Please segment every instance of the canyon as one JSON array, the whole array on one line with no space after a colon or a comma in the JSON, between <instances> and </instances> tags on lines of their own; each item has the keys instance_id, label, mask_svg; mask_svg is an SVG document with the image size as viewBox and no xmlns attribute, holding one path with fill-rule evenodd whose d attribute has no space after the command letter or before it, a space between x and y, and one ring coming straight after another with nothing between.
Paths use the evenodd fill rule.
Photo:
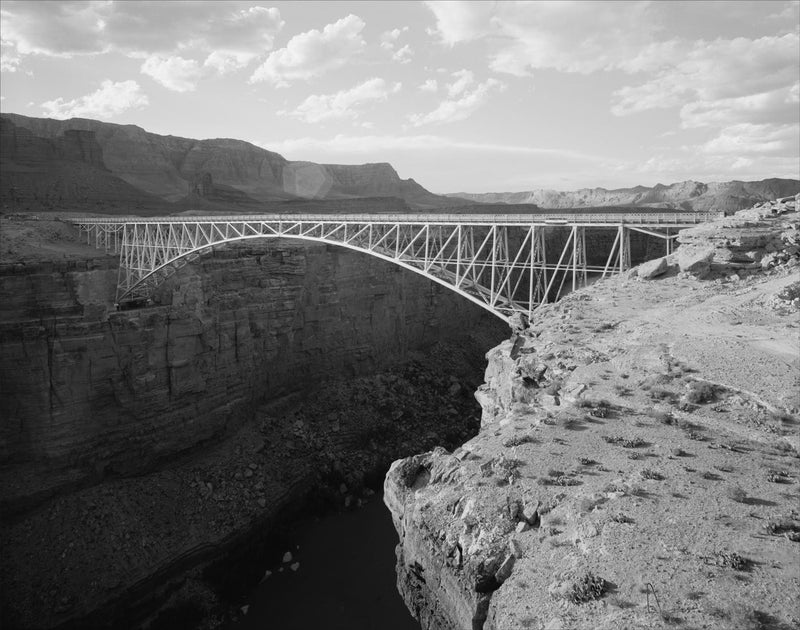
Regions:
<instances>
[{"instance_id":1,"label":"canyon","mask_svg":"<svg viewBox=\"0 0 800 630\"><path fill-rule=\"evenodd\" d=\"M216 591L236 581L214 565L246 543L253 556L252 531L266 530L312 491L321 504L341 505L340 484L347 484L349 503L366 491L368 480L400 454L411 454L443 442L455 446L477 430L478 411L472 398L485 350L505 335L506 325L440 286L388 264L334 248L277 241L230 247L200 259L160 289L151 307L117 312L113 303L118 261L79 242L75 228L63 222L3 217L3 263L0 267L2 415L0 453L4 556L1 571L5 627L103 627L144 622L166 600L201 608L207 621L228 614Z\"/></svg>"}]
</instances>

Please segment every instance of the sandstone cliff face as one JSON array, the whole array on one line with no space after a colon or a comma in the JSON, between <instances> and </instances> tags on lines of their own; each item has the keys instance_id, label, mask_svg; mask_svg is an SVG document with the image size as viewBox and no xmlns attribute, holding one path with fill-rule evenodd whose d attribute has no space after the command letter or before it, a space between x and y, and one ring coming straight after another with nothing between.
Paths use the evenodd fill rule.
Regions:
<instances>
[{"instance_id":1,"label":"sandstone cliff face","mask_svg":"<svg viewBox=\"0 0 800 630\"><path fill-rule=\"evenodd\" d=\"M755 203L796 194L800 189L800 180L768 179L763 181L747 182L738 181L707 183L692 181L679 182L669 185L658 184L651 188L642 186L611 190L602 188L582 189L574 191L561 191L543 189L514 193L455 193L447 195L484 203L534 204L544 209L584 208L610 206L635 206L673 208L698 211L723 211L729 213L750 207Z\"/></svg>"},{"instance_id":2,"label":"sandstone cliff face","mask_svg":"<svg viewBox=\"0 0 800 630\"><path fill-rule=\"evenodd\" d=\"M343 165L324 165L302 162L289 162L280 155L240 140L226 139L198 140L153 134L133 125L118 125L87 119L58 120L34 118L12 114L3 114L4 125L23 129L37 142L66 143L83 151L65 151L60 159L86 161L86 147L79 140L94 137L96 144L89 156L92 164L105 169L145 195L151 195L169 203L197 201L196 181L205 179L211 186L199 198L222 203L227 207L249 210L257 203L300 198L327 199L370 197L399 197L418 209L454 205L448 198L432 194L412 180L402 180L389 164ZM26 157L20 151L4 153L4 170ZM40 153L39 161L52 161L53 157ZM214 186L220 187L216 197L213 193Z\"/></svg>"},{"instance_id":3,"label":"sandstone cliff face","mask_svg":"<svg viewBox=\"0 0 800 630\"><path fill-rule=\"evenodd\" d=\"M254 402L299 391L334 374L341 377L369 372L402 359L410 352L456 331L451 322L459 321L458 331L491 316L435 284L374 259L330 248L274 242L219 251L188 266L161 288L153 307L115 313L112 306L117 271L115 258L55 263L7 264L1 270L0 374L3 382L0 437L0 461L4 466L21 465L39 469L50 484L146 469L158 460L190 448L237 425ZM11 502L47 490L19 478L4 475L4 497Z\"/></svg>"},{"instance_id":4,"label":"sandstone cliff face","mask_svg":"<svg viewBox=\"0 0 800 630\"><path fill-rule=\"evenodd\" d=\"M0 194L7 209L21 209L32 205L37 209L54 209L78 203L83 207L102 204L102 209L123 206L130 211L146 206L163 205L162 201L145 193L111 172L106 167L101 146L94 131L86 129L68 129L56 136L48 137L37 135L29 129L16 125L5 116L0 119L0 166L2 173L0 180Z\"/></svg>"}]
</instances>

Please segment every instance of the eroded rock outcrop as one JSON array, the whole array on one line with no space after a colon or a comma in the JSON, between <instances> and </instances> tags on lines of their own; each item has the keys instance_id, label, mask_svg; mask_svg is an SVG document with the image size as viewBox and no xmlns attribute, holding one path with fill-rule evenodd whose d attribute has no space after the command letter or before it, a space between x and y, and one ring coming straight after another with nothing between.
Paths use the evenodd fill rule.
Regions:
<instances>
[{"instance_id":1,"label":"eroded rock outcrop","mask_svg":"<svg viewBox=\"0 0 800 630\"><path fill-rule=\"evenodd\" d=\"M790 296L797 285L796 227L799 215L793 203L783 202L688 231L683 243L711 246L713 271L703 280L690 273L665 273L646 283L629 274L599 283L537 310L531 327L489 351L485 382L475 394L484 410L480 434L452 453L439 449L394 463L385 481L385 502L393 515L398 534L398 589L423 628L482 628L486 630L516 630L520 628L613 629L658 623L713 627L793 627L799 623L800 565L785 560L798 554L800 515L796 510L800 483L800 359L793 306L775 309L776 295ZM780 266L749 266L750 275L731 275L725 251L779 252Z\"/></svg>"}]
</instances>

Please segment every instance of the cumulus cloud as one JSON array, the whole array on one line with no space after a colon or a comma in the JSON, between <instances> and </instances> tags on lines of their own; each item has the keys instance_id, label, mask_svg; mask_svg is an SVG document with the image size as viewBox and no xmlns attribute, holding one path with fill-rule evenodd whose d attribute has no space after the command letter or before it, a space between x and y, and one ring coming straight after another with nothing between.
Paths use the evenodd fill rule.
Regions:
<instances>
[{"instance_id":1,"label":"cumulus cloud","mask_svg":"<svg viewBox=\"0 0 800 630\"><path fill-rule=\"evenodd\" d=\"M351 14L334 23L326 25L322 31L313 29L297 35L290 40L286 47L272 52L263 64L257 68L250 78L251 83L265 81L280 87L288 86L291 81L308 80L329 71L342 67L363 51L366 45L361 33L366 23L357 16Z\"/></svg>"},{"instance_id":2,"label":"cumulus cloud","mask_svg":"<svg viewBox=\"0 0 800 630\"><path fill-rule=\"evenodd\" d=\"M410 45L406 44L398 48L399 43L398 41L402 34L408 31L408 26L401 29L397 28L392 30L383 32L380 37L380 47L384 50L390 53L393 61L403 64L412 62L413 52Z\"/></svg>"},{"instance_id":3,"label":"cumulus cloud","mask_svg":"<svg viewBox=\"0 0 800 630\"><path fill-rule=\"evenodd\" d=\"M383 32L380 37L380 46L386 50L392 50L402 34L408 31L409 27L403 27L402 29L398 28Z\"/></svg>"},{"instance_id":4,"label":"cumulus cloud","mask_svg":"<svg viewBox=\"0 0 800 630\"><path fill-rule=\"evenodd\" d=\"M797 56L800 49L800 38L796 32L780 36L764 37L756 39L738 38L730 40L719 39L711 42L698 41L680 53L680 58L650 74L649 79L638 85L624 87L616 92L612 111L619 116L660 107L672 107L682 103L693 104L685 113L684 125L697 127L697 121L693 119L693 112L712 109L718 105L723 106L729 116L735 117L738 106L752 110L756 104L752 99L736 100L741 98L789 90L797 83ZM774 107L775 98L755 99L764 106Z\"/></svg>"},{"instance_id":5,"label":"cumulus cloud","mask_svg":"<svg viewBox=\"0 0 800 630\"><path fill-rule=\"evenodd\" d=\"M98 90L76 99L66 101L61 97L41 104L42 109L47 115L57 118L86 117L104 119L112 118L130 109L140 108L148 105L148 99L136 81L131 80L119 82L104 80Z\"/></svg>"},{"instance_id":6,"label":"cumulus cloud","mask_svg":"<svg viewBox=\"0 0 800 630\"><path fill-rule=\"evenodd\" d=\"M614 2L593 3L579 2L427 2L427 6L435 16L437 32L444 43L451 45L484 38L491 39L491 67L494 71L520 76L529 75L532 69L545 68L584 73L613 68L628 59L649 42L657 23L649 18L652 11L650 3Z\"/></svg>"},{"instance_id":7,"label":"cumulus cloud","mask_svg":"<svg viewBox=\"0 0 800 630\"><path fill-rule=\"evenodd\" d=\"M438 89L438 82L434 79L429 79L422 83L419 87L420 90L424 92L436 92Z\"/></svg>"},{"instance_id":8,"label":"cumulus cloud","mask_svg":"<svg viewBox=\"0 0 800 630\"><path fill-rule=\"evenodd\" d=\"M788 154L796 154L797 148L800 144L800 128L796 125L789 124L785 125L743 123L729 126L722 130L718 136L710 140L701 146L701 150L705 153L716 154L730 154L744 156L755 154L761 155L770 154L777 155Z\"/></svg>"},{"instance_id":9,"label":"cumulus cloud","mask_svg":"<svg viewBox=\"0 0 800 630\"><path fill-rule=\"evenodd\" d=\"M114 51L140 58L156 55L206 58L209 67L219 72L226 72L243 67L272 49L275 36L284 25L276 8L254 7L239 9L227 3L207 2L19 2L4 1L0 17L3 39L19 56L34 55L65 57Z\"/></svg>"},{"instance_id":10,"label":"cumulus cloud","mask_svg":"<svg viewBox=\"0 0 800 630\"><path fill-rule=\"evenodd\" d=\"M572 73L619 72L631 78L614 92L610 106L614 115L627 116L654 109L675 109L682 129L704 129L714 135L687 150L710 159L711 154L722 156L740 150L739 164L768 152L783 151L786 156L797 156L797 142L792 143L800 127L797 64L800 42L797 27L798 4L734 3L721 13L716 5L706 3L592 2L428 2L440 41L451 46L483 39L492 71L523 77L544 69ZM711 19L725 36L709 41L696 38L686 24L704 24ZM444 117L451 104L445 103L435 117Z\"/></svg>"},{"instance_id":11,"label":"cumulus cloud","mask_svg":"<svg viewBox=\"0 0 800 630\"><path fill-rule=\"evenodd\" d=\"M448 98L444 100L432 111L426 114L412 114L408 118L412 125L418 127L426 124L452 122L466 119L487 102L493 92L505 90L505 84L493 78L481 83L476 83L473 72L463 69L451 74L456 79L446 85Z\"/></svg>"},{"instance_id":12,"label":"cumulus cloud","mask_svg":"<svg viewBox=\"0 0 800 630\"><path fill-rule=\"evenodd\" d=\"M141 67L141 71L168 89L179 92L194 91L198 81L203 73L197 61L176 56L168 57L162 57L158 55L154 55L147 58Z\"/></svg>"},{"instance_id":13,"label":"cumulus cloud","mask_svg":"<svg viewBox=\"0 0 800 630\"><path fill-rule=\"evenodd\" d=\"M21 60L19 56L17 55L14 46L5 41L0 40L0 72L16 72L19 68Z\"/></svg>"},{"instance_id":14,"label":"cumulus cloud","mask_svg":"<svg viewBox=\"0 0 800 630\"><path fill-rule=\"evenodd\" d=\"M444 43L451 45L480 38L488 34L488 23L495 17L499 3L486 1L463 2L459 1L433 1L424 3L433 13L436 19L436 29Z\"/></svg>"},{"instance_id":15,"label":"cumulus cloud","mask_svg":"<svg viewBox=\"0 0 800 630\"><path fill-rule=\"evenodd\" d=\"M413 55L413 51L410 46L407 44L396 50L392 55L392 60L402 64L410 63L412 59Z\"/></svg>"},{"instance_id":16,"label":"cumulus cloud","mask_svg":"<svg viewBox=\"0 0 800 630\"><path fill-rule=\"evenodd\" d=\"M307 98L293 111L287 114L311 124L327 120L347 118L358 119L361 107L370 102L386 101L391 93L395 93L401 89L401 83L396 83L389 85L383 78L372 78L350 89L326 95L312 95Z\"/></svg>"},{"instance_id":17,"label":"cumulus cloud","mask_svg":"<svg viewBox=\"0 0 800 630\"><path fill-rule=\"evenodd\" d=\"M463 69L452 73L456 80L448 84L447 85L447 92L449 97L455 97L464 92L470 85L474 83L474 74L470 71L466 69Z\"/></svg>"}]
</instances>

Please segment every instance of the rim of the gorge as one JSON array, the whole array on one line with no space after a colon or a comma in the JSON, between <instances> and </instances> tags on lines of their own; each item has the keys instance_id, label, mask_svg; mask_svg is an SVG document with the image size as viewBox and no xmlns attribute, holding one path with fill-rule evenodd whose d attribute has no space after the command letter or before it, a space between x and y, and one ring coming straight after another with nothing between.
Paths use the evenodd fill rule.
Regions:
<instances>
[{"instance_id":1,"label":"rim of the gorge","mask_svg":"<svg viewBox=\"0 0 800 630\"><path fill-rule=\"evenodd\" d=\"M800 549L800 349L798 342L800 303L800 195L758 206L682 232L678 251L542 307L531 325L490 351L485 383L476 394L483 408L481 432L452 453L440 448L395 462L386 478L384 498L398 530L398 589L423 628L505 630L522 628L577 629L655 627L793 628L800 624Z\"/></svg>"}]
</instances>

